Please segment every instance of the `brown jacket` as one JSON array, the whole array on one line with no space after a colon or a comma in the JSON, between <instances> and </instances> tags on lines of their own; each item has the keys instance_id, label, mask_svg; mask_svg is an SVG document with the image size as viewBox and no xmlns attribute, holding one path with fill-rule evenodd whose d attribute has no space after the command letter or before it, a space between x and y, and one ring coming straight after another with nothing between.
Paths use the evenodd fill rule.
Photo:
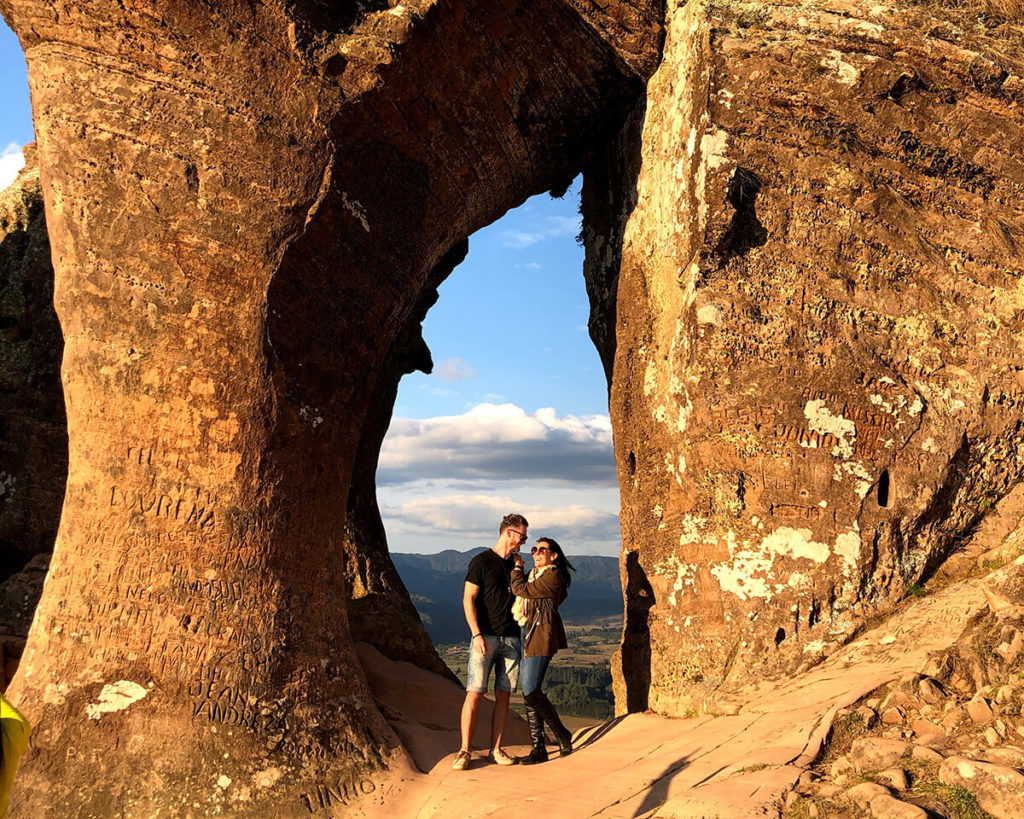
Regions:
<instances>
[{"instance_id":1,"label":"brown jacket","mask_svg":"<svg viewBox=\"0 0 1024 819\"><path fill-rule=\"evenodd\" d=\"M511 587L514 594L527 599L526 614L527 614L526 635L523 655L528 657L554 655L558 649L568 647L564 627L558 612L558 605L568 596L562 584L560 573L553 568L544 572L532 582L526 581L522 568L516 566L511 573Z\"/></svg>"}]
</instances>

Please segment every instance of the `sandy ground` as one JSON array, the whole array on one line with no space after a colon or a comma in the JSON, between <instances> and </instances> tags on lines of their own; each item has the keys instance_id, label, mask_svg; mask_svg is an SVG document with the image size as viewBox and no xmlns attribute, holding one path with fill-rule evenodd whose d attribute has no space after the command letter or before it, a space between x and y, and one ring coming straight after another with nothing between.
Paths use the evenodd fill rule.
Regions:
<instances>
[{"instance_id":1,"label":"sandy ground","mask_svg":"<svg viewBox=\"0 0 1024 819\"><path fill-rule=\"evenodd\" d=\"M921 667L931 652L952 644L972 616L986 608L982 577L956 584L921 600L797 679L763 683L734 694L730 715L672 719L650 714L634 714L575 731L576 752L562 760L554 750L550 762L537 766L498 767L485 761L482 750L468 771L454 772L450 764L459 744L458 715L464 693L455 684L410 665L388 661L367 645L360 648L360 657L380 706L411 754L408 766L397 765L386 785L379 789L372 804L349 805L346 815L402 817L521 817L535 811L559 817L736 817L777 815L779 800L817 756L836 710L850 705L879 686ZM517 716L508 727L505 744L513 753L526 754L528 737L525 725ZM478 728L476 748L486 748L487 711Z\"/></svg>"}]
</instances>

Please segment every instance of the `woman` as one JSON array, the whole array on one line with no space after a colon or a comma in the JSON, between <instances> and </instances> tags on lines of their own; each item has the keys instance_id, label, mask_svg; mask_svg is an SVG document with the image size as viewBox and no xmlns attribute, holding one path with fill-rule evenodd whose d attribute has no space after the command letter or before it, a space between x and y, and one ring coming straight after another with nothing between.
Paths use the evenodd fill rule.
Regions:
<instances>
[{"instance_id":1,"label":"woman","mask_svg":"<svg viewBox=\"0 0 1024 819\"><path fill-rule=\"evenodd\" d=\"M534 566L528 580L524 578L522 558L515 554L515 567L511 574L511 588L517 599L513 609L516 619L526 628L520 677L532 747L530 754L519 759L520 764L531 764L548 761L544 738L544 723L551 729L559 746L561 757L572 753L572 735L562 724L554 707L541 688L549 662L558 649L567 647L566 635L557 607L565 600L571 580L568 570L573 569L557 542L550 538L541 538L531 550Z\"/></svg>"}]
</instances>

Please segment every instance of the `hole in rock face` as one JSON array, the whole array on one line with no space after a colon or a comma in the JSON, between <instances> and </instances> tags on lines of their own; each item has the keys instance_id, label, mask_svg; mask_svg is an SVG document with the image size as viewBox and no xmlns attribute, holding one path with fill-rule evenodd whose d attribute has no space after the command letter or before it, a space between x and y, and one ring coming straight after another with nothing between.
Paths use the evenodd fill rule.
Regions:
<instances>
[{"instance_id":1,"label":"hole in rock face","mask_svg":"<svg viewBox=\"0 0 1024 819\"><path fill-rule=\"evenodd\" d=\"M775 635L774 641L777 648L786 638L786 631L782 628L778 628Z\"/></svg>"},{"instance_id":2,"label":"hole in rock face","mask_svg":"<svg viewBox=\"0 0 1024 819\"><path fill-rule=\"evenodd\" d=\"M588 333L591 307L583 274L583 248L575 241L580 229L580 182L575 180L562 200L542 194L469 237L467 255L437 287L437 300L413 334L418 345L430 351L404 369L378 463L376 489L391 558L434 644L455 673L465 675L464 649L468 636L461 596L469 562L476 553L495 544L502 515L518 511L528 519L529 541L520 548L527 570L533 566L529 550L539 537L555 538L576 570L567 598L559 608L572 647L600 634L592 660L570 671L556 665L551 672L566 685L586 680L587 694L575 705L576 715L595 719L613 716L610 659L622 639L624 597L618 559L620 548L618 481L608 413L608 384L599 353ZM638 565L631 573L629 604L643 623L654 596ZM649 665L649 646L632 650L631 665ZM623 469L636 470L636 458L623 452ZM650 636L640 630L634 642L646 644Z\"/></svg>"},{"instance_id":3,"label":"hole in rock face","mask_svg":"<svg viewBox=\"0 0 1024 819\"><path fill-rule=\"evenodd\" d=\"M628 455L627 464L628 462L628 472L630 476L634 476L636 469L636 457L634 452L630 451Z\"/></svg>"},{"instance_id":4,"label":"hole in rock face","mask_svg":"<svg viewBox=\"0 0 1024 819\"><path fill-rule=\"evenodd\" d=\"M761 178L751 170L738 166L729 181L726 196L727 201L735 210L732 221L716 248L720 266L724 266L734 257L743 255L752 249L763 246L767 242L768 234L758 217L756 211L756 199L764 184Z\"/></svg>"},{"instance_id":5,"label":"hole in rock face","mask_svg":"<svg viewBox=\"0 0 1024 819\"><path fill-rule=\"evenodd\" d=\"M878 484L878 505L883 508L889 506L890 490L890 476L888 470L884 470L880 476Z\"/></svg>"}]
</instances>

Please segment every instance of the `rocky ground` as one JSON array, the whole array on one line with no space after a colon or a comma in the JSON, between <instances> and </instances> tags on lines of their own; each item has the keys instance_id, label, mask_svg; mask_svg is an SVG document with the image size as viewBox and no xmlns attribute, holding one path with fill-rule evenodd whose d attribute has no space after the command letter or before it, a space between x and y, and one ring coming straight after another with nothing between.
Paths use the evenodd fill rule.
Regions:
<instances>
[{"instance_id":1,"label":"rocky ground","mask_svg":"<svg viewBox=\"0 0 1024 819\"><path fill-rule=\"evenodd\" d=\"M1024 581L1019 574L997 589L985 585L988 609L975 617L951 647L934 652L919 669L883 686L835 715L827 748L819 762L801 776L795 788L785 798L784 816L788 819L807 817L948 817L952 819L1024 816ZM1012 537L998 553L974 556L980 569L996 565L1019 546Z\"/></svg>"},{"instance_id":2,"label":"rocky ground","mask_svg":"<svg viewBox=\"0 0 1024 819\"><path fill-rule=\"evenodd\" d=\"M468 772L452 772L450 763L456 744L458 688L410 666L396 667L368 650L360 655L377 700L422 774L399 775L381 786L379 804L352 805L352 815L436 817L455 815L498 817L522 816L524 796L542 782L545 806L553 814L621 819L774 816L788 817L1023 816L1024 783L1021 720L1024 613L1024 557L1013 535L995 553L964 551L968 576L935 578L896 611L880 612L875 624L827 659L791 678L764 680L722 696L719 711L679 720L640 712L576 734L577 752L537 768L498 768L479 757ZM528 750L511 738L506 742L514 754Z\"/></svg>"}]
</instances>

